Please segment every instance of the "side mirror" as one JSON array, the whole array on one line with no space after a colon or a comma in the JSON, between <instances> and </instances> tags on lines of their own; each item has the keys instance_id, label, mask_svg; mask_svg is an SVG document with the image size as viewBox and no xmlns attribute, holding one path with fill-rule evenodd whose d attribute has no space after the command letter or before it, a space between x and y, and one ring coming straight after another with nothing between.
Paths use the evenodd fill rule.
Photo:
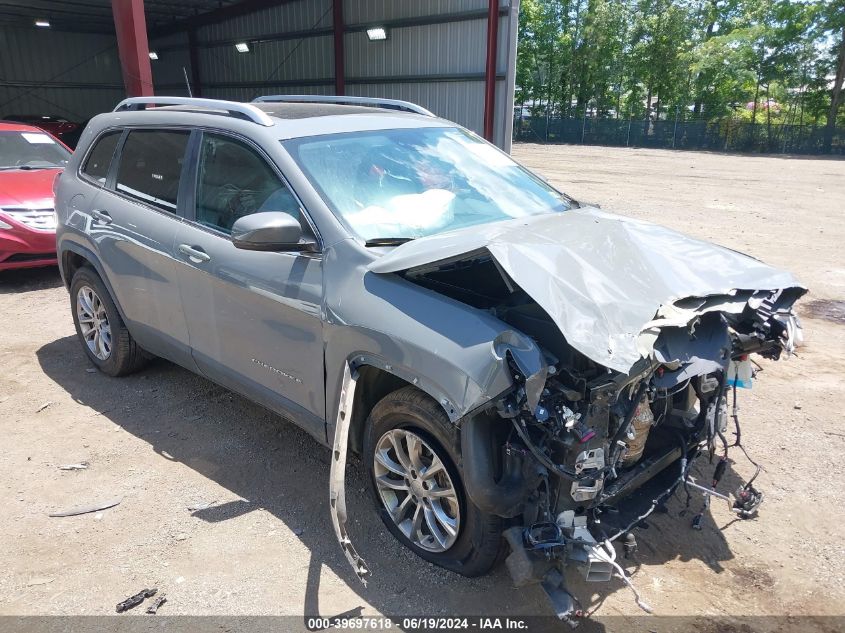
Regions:
<instances>
[{"instance_id":1,"label":"side mirror","mask_svg":"<svg viewBox=\"0 0 845 633\"><path fill-rule=\"evenodd\" d=\"M299 221L290 214L285 212L260 212L242 217L235 221L232 228L232 241L236 248L247 250L270 251L298 251L309 250L315 243L310 240L303 240L302 229Z\"/></svg>"}]
</instances>

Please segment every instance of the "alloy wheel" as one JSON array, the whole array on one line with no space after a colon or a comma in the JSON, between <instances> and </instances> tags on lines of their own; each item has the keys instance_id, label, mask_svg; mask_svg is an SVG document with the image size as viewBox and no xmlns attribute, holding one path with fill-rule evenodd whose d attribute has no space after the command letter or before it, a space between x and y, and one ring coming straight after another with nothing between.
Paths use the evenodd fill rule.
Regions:
<instances>
[{"instance_id":1,"label":"alloy wheel","mask_svg":"<svg viewBox=\"0 0 845 633\"><path fill-rule=\"evenodd\" d=\"M108 359L111 353L112 345L111 329L105 307L95 290L85 284L78 290L76 300L76 310L81 333L84 341L90 351L98 359L104 361Z\"/></svg>"},{"instance_id":2,"label":"alloy wheel","mask_svg":"<svg viewBox=\"0 0 845 633\"><path fill-rule=\"evenodd\" d=\"M404 429L393 429L382 435L376 445L374 455L374 476L380 499L397 527L412 543L429 552L438 553L447 551L457 540L460 529L460 505L455 487L441 458L429 443L412 431Z\"/></svg>"}]
</instances>

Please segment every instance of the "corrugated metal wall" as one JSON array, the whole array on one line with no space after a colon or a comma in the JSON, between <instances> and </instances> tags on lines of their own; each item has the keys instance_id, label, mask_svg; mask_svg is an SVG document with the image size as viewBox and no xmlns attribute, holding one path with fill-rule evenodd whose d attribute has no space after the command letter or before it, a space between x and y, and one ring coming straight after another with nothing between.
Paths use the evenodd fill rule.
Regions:
<instances>
[{"instance_id":1,"label":"corrugated metal wall","mask_svg":"<svg viewBox=\"0 0 845 633\"><path fill-rule=\"evenodd\" d=\"M149 40L150 51L156 51L159 55L159 60L151 60L151 66L156 95L188 96L186 77L191 78L191 67L187 33L181 32L162 38L153 38Z\"/></svg>"},{"instance_id":2,"label":"corrugated metal wall","mask_svg":"<svg viewBox=\"0 0 845 633\"><path fill-rule=\"evenodd\" d=\"M343 0L346 94L403 99L418 103L433 112L482 133L488 0ZM297 0L247 15L195 28L196 56L202 96L248 101L261 94L334 94L333 0ZM114 35L78 34L50 30L2 28L0 36L0 114L17 113L58 114L81 121L98 112L111 109L125 95ZM151 63L157 95L187 95L185 75L194 83L187 31L150 40L150 46L160 57ZM499 31L496 130L498 143L502 143L502 122L511 115L504 88L508 49L508 17L500 16ZM366 26L387 25L389 36L386 41L370 42L365 33ZM246 40L252 49L248 54L237 53L234 43ZM503 10L510 6L510 0L500 0Z\"/></svg>"},{"instance_id":3,"label":"corrugated metal wall","mask_svg":"<svg viewBox=\"0 0 845 633\"><path fill-rule=\"evenodd\" d=\"M0 27L0 117L17 114L59 115L75 121L84 121L98 113L110 110L126 96L115 35ZM166 38L150 41L150 49L155 51L159 47L171 47L159 60L151 63L157 94L187 95L183 66L190 75L190 64L186 33L179 33Z\"/></svg>"},{"instance_id":4,"label":"corrugated metal wall","mask_svg":"<svg viewBox=\"0 0 845 633\"><path fill-rule=\"evenodd\" d=\"M343 0L344 21L347 31L344 36L346 94L351 95L406 99L418 103L435 113L481 133L483 124L485 59L488 0ZM334 56L331 0L300 0L220 23L201 27L197 32L199 65L203 96L242 100L269 94L334 94ZM497 109L509 112L503 87L508 51L507 16L501 16L499 25ZM363 27L388 24L389 38L385 42L370 42ZM247 41L252 49L248 54L238 53L234 47L236 41ZM458 18L453 22L425 24L426 18L442 19L450 15ZM501 122L506 118L497 111L497 142L502 143ZM503 0L502 7L506 9L511 3Z\"/></svg>"},{"instance_id":5,"label":"corrugated metal wall","mask_svg":"<svg viewBox=\"0 0 845 633\"><path fill-rule=\"evenodd\" d=\"M468 73L475 73L482 77L485 69L486 19L441 24L433 24L389 29L389 40L378 42L370 42L365 32L347 33L344 38L346 59L345 68L347 77L354 78L378 76L407 76Z\"/></svg>"},{"instance_id":6,"label":"corrugated metal wall","mask_svg":"<svg viewBox=\"0 0 845 633\"><path fill-rule=\"evenodd\" d=\"M463 12L478 9L487 9L487 0L344 0L344 19L347 24L366 23L442 14Z\"/></svg>"},{"instance_id":7,"label":"corrugated metal wall","mask_svg":"<svg viewBox=\"0 0 845 633\"><path fill-rule=\"evenodd\" d=\"M299 0L294 2L289 2L220 23L201 27L199 33L200 41L235 39L240 39L327 28L332 27L332 0Z\"/></svg>"},{"instance_id":8,"label":"corrugated metal wall","mask_svg":"<svg viewBox=\"0 0 845 633\"><path fill-rule=\"evenodd\" d=\"M124 97L123 81L114 36L33 29L18 29L0 26L0 116L15 114L59 115L80 122L99 112L112 109L117 102Z\"/></svg>"},{"instance_id":9,"label":"corrugated metal wall","mask_svg":"<svg viewBox=\"0 0 845 633\"><path fill-rule=\"evenodd\" d=\"M333 48L331 35L310 36L316 32L332 30L332 0L299 0L198 29L199 61L204 95L223 98L237 98L248 101L261 94L288 93L325 94L325 80L333 78ZM239 54L233 46L235 41L250 41L251 53ZM307 32L309 37L290 39L272 39L299 32Z\"/></svg>"},{"instance_id":10,"label":"corrugated metal wall","mask_svg":"<svg viewBox=\"0 0 845 633\"><path fill-rule=\"evenodd\" d=\"M202 84L211 88L239 87L245 84L256 87L276 82L281 86L291 82L304 86L333 77L333 50L331 37L311 37L300 40L284 41L268 41L251 45L253 50L247 54L236 53L234 46L201 48L199 54Z\"/></svg>"}]
</instances>

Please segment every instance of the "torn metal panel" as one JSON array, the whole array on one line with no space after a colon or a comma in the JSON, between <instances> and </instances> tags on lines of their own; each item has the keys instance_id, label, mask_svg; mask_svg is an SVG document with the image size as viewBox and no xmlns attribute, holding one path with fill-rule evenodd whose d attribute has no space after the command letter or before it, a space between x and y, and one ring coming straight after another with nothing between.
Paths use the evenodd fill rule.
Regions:
<instances>
[{"instance_id":1,"label":"torn metal panel","mask_svg":"<svg viewBox=\"0 0 845 633\"><path fill-rule=\"evenodd\" d=\"M357 380L357 372L347 363L344 373L336 424L330 472L330 505L332 521L336 536L346 557L358 578L366 586L367 578L370 574L369 567L353 546L346 530L347 515L345 501L345 471L347 456L350 424Z\"/></svg>"},{"instance_id":2,"label":"torn metal panel","mask_svg":"<svg viewBox=\"0 0 845 633\"><path fill-rule=\"evenodd\" d=\"M793 301L806 291L789 272L778 270L741 253L686 236L658 225L609 214L593 208L582 208L560 213L534 216L459 230L414 240L398 247L368 266L375 273L397 272L446 261L459 261L463 255L486 249L508 276L549 314L570 345L589 358L613 370L627 373L650 350L648 344L638 349L638 338L645 328L676 323L676 319L661 319L727 308L741 311L756 291L788 290ZM701 304L690 309L689 298L701 299Z\"/></svg>"},{"instance_id":3,"label":"torn metal panel","mask_svg":"<svg viewBox=\"0 0 845 633\"><path fill-rule=\"evenodd\" d=\"M693 377L725 370L730 360L732 345L727 326L719 313L709 313L701 317L695 324L694 328L680 327L663 327L653 349L653 357L659 362L670 368L677 368L655 376L652 380L656 387L667 389ZM689 329L693 330L692 336Z\"/></svg>"},{"instance_id":4,"label":"torn metal panel","mask_svg":"<svg viewBox=\"0 0 845 633\"><path fill-rule=\"evenodd\" d=\"M529 407L532 411L537 408L548 374L548 366L545 362L537 346L528 338L511 330L500 333L493 342L493 349L497 358L503 361L508 353L524 377L524 386Z\"/></svg>"}]
</instances>

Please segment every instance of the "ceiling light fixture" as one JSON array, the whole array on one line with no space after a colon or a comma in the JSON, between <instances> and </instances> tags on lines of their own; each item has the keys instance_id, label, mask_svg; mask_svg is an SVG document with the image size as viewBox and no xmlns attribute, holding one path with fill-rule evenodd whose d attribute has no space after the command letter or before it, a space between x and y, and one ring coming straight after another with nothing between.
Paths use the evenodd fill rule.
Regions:
<instances>
[{"instance_id":1,"label":"ceiling light fixture","mask_svg":"<svg viewBox=\"0 0 845 633\"><path fill-rule=\"evenodd\" d=\"M51 23L47 20L39 19L35 21L35 26L45 28L49 28Z\"/></svg>"},{"instance_id":2,"label":"ceiling light fixture","mask_svg":"<svg viewBox=\"0 0 845 633\"><path fill-rule=\"evenodd\" d=\"M158 60L159 58L157 52L153 51L150 51L149 54L149 58L152 60Z\"/></svg>"},{"instance_id":3,"label":"ceiling light fixture","mask_svg":"<svg viewBox=\"0 0 845 633\"><path fill-rule=\"evenodd\" d=\"M370 41L383 41L387 39L387 30L383 27L374 27L366 30L367 36Z\"/></svg>"},{"instance_id":4,"label":"ceiling light fixture","mask_svg":"<svg viewBox=\"0 0 845 633\"><path fill-rule=\"evenodd\" d=\"M239 42L234 45L238 53L246 53L250 51L249 45L245 42Z\"/></svg>"}]
</instances>

